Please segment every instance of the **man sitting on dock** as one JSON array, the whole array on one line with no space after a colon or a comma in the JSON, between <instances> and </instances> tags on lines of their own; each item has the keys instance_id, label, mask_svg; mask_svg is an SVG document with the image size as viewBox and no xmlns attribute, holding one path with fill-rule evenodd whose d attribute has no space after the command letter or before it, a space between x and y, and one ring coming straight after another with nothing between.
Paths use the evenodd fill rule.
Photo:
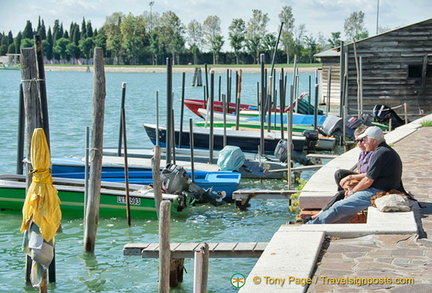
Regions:
<instances>
[{"instance_id":1,"label":"man sitting on dock","mask_svg":"<svg viewBox=\"0 0 432 293\"><path fill-rule=\"evenodd\" d=\"M365 177L354 187L346 191L345 198L337 202L327 210L322 212L319 216L312 220L307 222L307 224L316 224L339 223L348 222L354 215L370 206L370 198L378 192L383 191L387 192L393 189L400 190L403 188L401 183L402 169L402 163L400 158L396 151L385 142L384 135L381 129L375 125L367 128L363 134L359 135L359 139L364 139L364 143L367 151L374 151L370 161L370 165Z\"/></svg>"}]
</instances>

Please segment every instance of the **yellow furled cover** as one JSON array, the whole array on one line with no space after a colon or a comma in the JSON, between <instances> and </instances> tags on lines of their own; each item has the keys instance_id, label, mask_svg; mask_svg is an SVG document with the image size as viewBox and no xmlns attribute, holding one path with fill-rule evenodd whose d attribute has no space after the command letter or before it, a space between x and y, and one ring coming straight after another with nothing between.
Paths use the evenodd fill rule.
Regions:
<instances>
[{"instance_id":1,"label":"yellow furled cover","mask_svg":"<svg viewBox=\"0 0 432 293\"><path fill-rule=\"evenodd\" d=\"M23 220L20 231L23 232L29 229L30 220L38 226L45 241L49 242L55 235L60 225L61 218L60 201L56 188L52 185L53 181L50 169L51 160L48 145L44 131L40 128L36 128L32 136L31 147L31 160L33 168L33 172L32 182L28 190L23 209Z\"/></svg>"}]
</instances>

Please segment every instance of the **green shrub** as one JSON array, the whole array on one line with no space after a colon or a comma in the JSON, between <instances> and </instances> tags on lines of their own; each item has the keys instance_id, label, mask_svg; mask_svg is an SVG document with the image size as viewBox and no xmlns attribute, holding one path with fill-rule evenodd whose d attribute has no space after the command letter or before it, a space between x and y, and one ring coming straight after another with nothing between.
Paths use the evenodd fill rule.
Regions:
<instances>
[{"instance_id":1,"label":"green shrub","mask_svg":"<svg viewBox=\"0 0 432 293\"><path fill-rule=\"evenodd\" d=\"M424 120L426 121L422 121L421 124L423 127L432 127L432 121L430 120Z\"/></svg>"}]
</instances>

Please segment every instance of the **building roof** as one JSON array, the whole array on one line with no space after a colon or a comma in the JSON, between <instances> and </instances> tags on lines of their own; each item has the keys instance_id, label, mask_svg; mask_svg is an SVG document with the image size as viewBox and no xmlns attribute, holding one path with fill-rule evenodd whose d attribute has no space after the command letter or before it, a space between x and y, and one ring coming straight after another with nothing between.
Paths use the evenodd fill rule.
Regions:
<instances>
[{"instance_id":1,"label":"building roof","mask_svg":"<svg viewBox=\"0 0 432 293\"><path fill-rule=\"evenodd\" d=\"M378 37L389 33L407 28L413 26L421 24L427 22L432 21L432 18L418 22L391 30L378 34L359 40L354 41L357 43L366 41L370 39ZM314 57L318 58L327 57L339 57L340 55L340 47L336 47L328 50L323 51L314 55ZM344 45L349 45L353 43L354 42L350 42Z\"/></svg>"}]
</instances>

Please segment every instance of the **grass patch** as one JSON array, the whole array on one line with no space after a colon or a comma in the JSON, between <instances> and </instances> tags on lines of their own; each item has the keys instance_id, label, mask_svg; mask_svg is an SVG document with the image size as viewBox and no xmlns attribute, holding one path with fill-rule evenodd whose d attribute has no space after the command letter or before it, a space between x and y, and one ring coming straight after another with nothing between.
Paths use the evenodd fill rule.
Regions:
<instances>
[{"instance_id":1,"label":"grass patch","mask_svg":"<svg viewBox=\"0 0 432 293\"><path fill-rule=\"evenodd\" d=\"M432 127L432 120L424 120L426 121L422 121L421 124L423 127Z\"/></svg>"}]
</instances>

